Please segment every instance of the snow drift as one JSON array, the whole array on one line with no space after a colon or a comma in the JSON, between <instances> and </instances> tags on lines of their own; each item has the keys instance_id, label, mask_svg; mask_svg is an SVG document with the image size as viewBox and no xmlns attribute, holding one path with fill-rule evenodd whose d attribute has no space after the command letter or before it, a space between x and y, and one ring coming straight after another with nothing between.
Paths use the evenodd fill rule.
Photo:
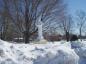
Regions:
<instances>
[{"instance_id":1,"label":"snow drift","mask_svg":"<svg viewBox=\"0 0 86 64\"><path fill-rule=\"evenodd\" d=\"M71 42L71 46L75 51L78 55L80 57L79 64L86 64L86 41L82 41L82 42L77 41L75 42Z\"/></svg>"},{"instance_id":2,"label":"snow drift","mask_svg":"<svg viewBox=\"0 0 86 64\"><path fill-rule=\"evenodd\" d=\"M56 44L49 43L51 44L47 43L49 44L14 44L10 43L0 40L0 64L78 64L79 57L78 56L74 51L74 50L69 47L70 46L59 44L59 45L55 43Z\"/></svg>"}]
</instances>

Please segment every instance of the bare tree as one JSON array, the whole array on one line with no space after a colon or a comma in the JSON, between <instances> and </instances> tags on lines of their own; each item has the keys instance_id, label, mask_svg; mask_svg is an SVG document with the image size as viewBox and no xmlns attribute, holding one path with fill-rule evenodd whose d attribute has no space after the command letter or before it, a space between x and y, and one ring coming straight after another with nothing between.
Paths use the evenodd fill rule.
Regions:
<instances>
[{"instance_id":1,"label":"bare tree","mask_svg":"<svg viewBox=\"0 0 86 64\"><path fill-rule=\"evenodd\" d=\"M9 22L9 15L8 10L9 12L6 2L7 1L3 0L4 1L4 5L5 3L6 5L3 6L3 13L2 11L0 15L1 17L1 21L2 19L1 24L1 39L6 40L6 35L8 27L8 22L9 24L8 20Z\"/></svg>"},{"instance_id":2,"label":"bare tree","mask_svg":"<svg viewBox=\"0 0 86 64\"><path fill-rule=\"evenodd\" d=\"M13 17L11 14L12 12L9 4L11 4L11 1L9 0L8 1L6 0L1 1L3 2L2 11L0 11L0 17L1 15L0 21L1 19L0 23L1 21L1 39L6 40L12 40L14 31L14 27L12 26L14 26L12 22L10 21L14 21L13 20L12 16Z\"/></svg>"},{"instance_id":3,"label":"bare tree","mask_svg":"<svg viewBox=\"0 0 86 64\"><path fill-rule=\"evenodd\" d=\"M61 3L61 0L54 0L52 1L52 0L48 0L46 1L46 0L42 0L40 1L40 0L35 0L35 1L32 1L32 9L30 9L28 10L28 9L26 9L27 10L26 12L28 12L29 14L30 21L29 21L29 26L28 25L26 25L27 26L27 29L26 29L27 30L27 29L31 29L31 26L30 26L31 24L34 24L32 26L34 25L35 26L36 21L34 23L32 22L33 21L33 19L36 20L37 18L39 18L40 15L41 15L41 20L42 22L46 22L46 20L48 20L49 18L52 18L55 13L56 12L58 11L58 12L60 11L64 8L62 8L61 9L59 7L61 7L60 5L63 4ZM32 35L33 33L35 33L37 30L36 28L31 31L34 31L34 32L32 32L32 34L31 33L28 34ZM26 14L27 17L25 17L25 20L27 21L27 18L28 16L27 16L27 13ZM34 15L33 12L36 14ZM34 19L34 16L35 16L35 19ZM28 3L26 3L27 5ZM34 31L36 29L36 31ZM28 31L25 31L28 32ZM26 6L26 7L28 7ZM36 6L34 7L34 6ZM41 8L39 9L39 8ZM32 12L32 11L34 11ZM27 24L27 22L26 23ZM26 1L27 1L27 0ZM30 6L30 5L29 5ZM41 10L40 9L41 9ZM39 11L40 10L40 11ZM52 15L53 14L53 15ZM54 16L55 17L55 16ZM32 20L31 20L32 19ZM34 27L33 27L34 28ZM27 34L26 35L27 35ZM27 38L27 37L26 37Z\"/></svg>"},{"instance_id":4,"label":"bare tree","mask_svg":"<svg viewBox=\"0 0 86 64\"><path fill-rule=\"evenodd\" d=\"M83 34L85 30L86 18L86 13L83 11L78 11L77 16L77 26L79 29L79 36L81 40L82 32Z\"/></svg>"},{"instance_id":5,"label":"bare tree","mask_svg":"<svg viewBox=\"0 0 86 64\"><path fill-rule=\"evenodd\" d=\"M52 14L55 14L55 12L60 11L62 10L62 8L60 10L59 5L60 5L60 0L54 0L53 2L52 0L47 0L47 1L46 0L42 0L40 1L40 0L34 0L34 1L32 0L32 1L26 0L24 1L25 7L24 8L25 8L25 11L22 12L25 15L23 16L25 20L24 21L26 22L24 23L24 29L23 32L24 32L25 41L28 42L31 36L35 33L37 32L37 28L35 24L37 19L39 18L40 15L41 15L41 21L43 21L43 22L46 21L46 19L52 18L53 17ZM56 4L59 4L59 5L56 5ZM59 8L58 10L57 8ZM57 10L56 9L57 9ZM55 11L54 10L55 10ZM54 11L54 12L53 11ZM19 26L19 25L18 26Z\"/></svg>"},{"instance_id":6,"label":"bare tree","mask_svg":"<svg viewBox=\"0 0 86 64\"><path fill-rule=\"evenodd\" d=\"M66 40L69 41L70 39L70 34L74 24L73 23L72 16L68 15L69 16L63 16L61 19L61 27L64 32Z\"/></svg>"},{"instance_id":7,"label":"bare tree","mask_svg":"<svg viewBox=\"0 0 86 64\"><path fill-rule=\"evenodd\" d=\"M59 33L60 29L60 23L61 23L59 19L59 18L63 16L63 13L65 13L67 8L66 2L65 4L63 0L57 0L57 2L54 2L53 7L49 7L50 8L47 12L45 9L46 14L47 13L44 17L43 19L45 19L42 21L46 21L44 23L43 29L46 34L46 32L52 34ZM52 8L52 10L50 9ZM49 4L49 6L50 6L50 5ZM65 15L64 14L64 16L65 16Z\"/></svg>"},{"instance_id":8,"label":"bare tree","mask_svg":"<svg viewBox=\"0 0 86 64\"><path fill-rule=\"evenodd\" d=\"M5 17L5 16L2 17L9 18L10 21L12 21L11 24L15 27L14 30L15 32L23 36L25 40L25 43L29 43L31 36L33 36L37 31L36 22L40 15L41 17L41 21L46 23L43 23L47 25L46 22L48 19L53 20L51 19L56 19L55 16L59 16L59 12L60 13L64 10L64 6L62 2L64 0L13 0L9 1L11 0L6 1L8 0L3 0L4 4L5 7L3 7L7 10L6 13L8 16Z\"/></svg>"}]
</instances>

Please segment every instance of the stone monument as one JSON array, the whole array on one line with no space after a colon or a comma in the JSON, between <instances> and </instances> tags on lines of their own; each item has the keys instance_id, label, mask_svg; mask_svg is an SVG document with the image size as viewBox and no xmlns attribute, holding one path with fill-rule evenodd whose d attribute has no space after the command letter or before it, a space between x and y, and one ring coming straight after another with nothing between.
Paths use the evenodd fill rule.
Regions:
<instances>
[{"instance_id":1,"label":"stone monument","mask_svg":"<svg viewBox=\"0 0 86 64\"><path fill-rule=\"evenodd\" d=\"M37 25L38 31L38 39L40 42L41 43L46 43L46 41L43 36L43 32L42 28L43 24L41 20L41 15L37 20L36 27Z\"/></svg>"},{"instance_id":2,"label":"stone monument","mask_svg":"<svg viewBox=\"0 0 86 64\"><path fill-rule=\"evenodd\" d=\"M41 21L41 17L39 17L37 21L36 25L38 29L38 39L39 41L44 39L43 36L42 28L43 24Z\"/></svg>"}]
</instances>

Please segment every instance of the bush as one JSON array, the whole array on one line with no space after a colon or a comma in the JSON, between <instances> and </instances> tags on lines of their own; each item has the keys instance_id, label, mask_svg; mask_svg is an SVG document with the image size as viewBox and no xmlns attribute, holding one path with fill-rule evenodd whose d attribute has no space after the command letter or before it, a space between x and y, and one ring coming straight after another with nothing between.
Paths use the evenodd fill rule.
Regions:
<instances>
[{"instance_id":1,"label":"bush","mask_svg":"<svg viewBox=\"0 0 86 64\"><path fill-rule=\"evenodd\" d=\"M74 41L78 40L78 39L77 35L72 35L70 41Z\"/></svg>"}]
</instances>

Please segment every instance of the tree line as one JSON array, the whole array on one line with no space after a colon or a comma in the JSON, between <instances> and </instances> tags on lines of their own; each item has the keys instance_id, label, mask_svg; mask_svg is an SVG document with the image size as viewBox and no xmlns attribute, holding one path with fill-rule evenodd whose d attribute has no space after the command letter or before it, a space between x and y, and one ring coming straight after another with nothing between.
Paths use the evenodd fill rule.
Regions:
<instances>
[{"instance_id":1,"label":"tree line","mask_svg":"<svg viewBox=\"0 0 86 64\"><path fill-rule=\"evenodd\" d=\"M74 26L74 21L72 16L68 14L67 9L67 4L63 2L65 1L62 0L1 0L1 4L3 5L0 5L1 9L0 10L0 35L1 39L11 41L15 38L23 38L25 43L29 43L32 38L35 37L36 33L37 33L38 29L36 25L37 22L39 17L41 16L41 18L40 18L43 23L44 23L43 26L43 33L53 34L59 32L65 34L65 37L68 42L69 38L69 34L72 33L73 29L75 25ZM77 15L78 22L77 22L79 27L77 28L79 28L80 36L82 35L82 29L83 29L85 25L84 26L85 22L85 16L86 18L85 12L80 11Z\"/></svg>"}]
</instances>

